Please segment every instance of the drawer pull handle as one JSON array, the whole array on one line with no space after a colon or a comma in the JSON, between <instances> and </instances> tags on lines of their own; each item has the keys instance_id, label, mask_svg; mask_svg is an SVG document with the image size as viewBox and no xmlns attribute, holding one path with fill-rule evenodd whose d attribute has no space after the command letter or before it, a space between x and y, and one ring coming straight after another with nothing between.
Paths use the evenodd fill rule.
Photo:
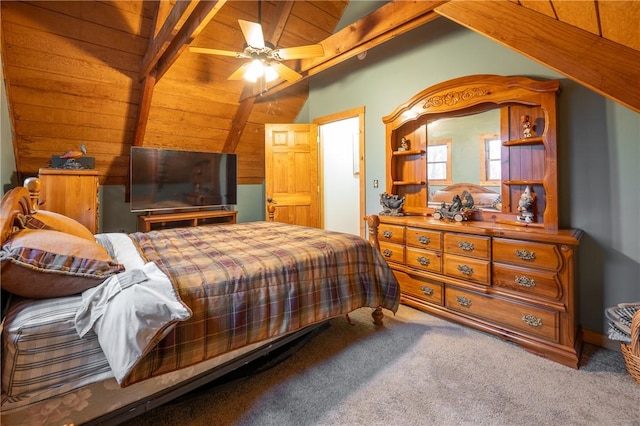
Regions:
<instances>
[{"instance_id":1,"label":"drawer pull handle","mask_svg":"<svg viewBox=\"0 0 640 426\"><path fill-rule=\"evenodd\" d=\"M457 268L463 275L467 276L471 276L473 273L473 268L470 267L466 265L458 265Z\"/></svg>"},{"instance_id":2,"label":"drawer pull handle","mask_svg":"<svg viewBox=\"0 0 640 426\"><path fill-rule=\"evenodd\" d=\"M527 314L522 316L522 320L528 325L532 327L541 327L542 325L542 320L530 314Z\"/></svg>"},{"instance_id":3,"label":"drawer pull handle","mask_svg":"<svg viewBox=\"0 0 640 426\"><path fill-rule=\"evenodd\" d=\"M424 244L426 245L430 243L430 238L425 236L420 235L420 236L417 237L417 241L422 244Z\"/></svg>"},{"instance_id":4,"label":"drawer pull handle","mask_svg":"<svg viewBox=\"0 0 640 426\"><path fill-rule=\"evenodd\" d=\"M383 232L383 236L386 238L390 238L394 235L393 234L392 232L388 230L384 230Z\"/></svg>"},{"instance_id":5,"label":"drawer pull handle","mask_svg":"<svg viewBox=\"0 0 640 426\"><path fill-rule=\"evenodd\" d=\"M472 303L473 302L469 299L463 296L456 296L456 300L461 306L466 307L470 307Z\"/></svg>"},{"instance_id":6,"label":"drawer pull handle","mask_svg":"<svg viewBox=\"0 0 640 426\"><path fill-rule=\"evenodd\" d=\"M429 296L433 295L434 291L432 288L426 286L422 286L421 289L421 290L425 295Z\"/></svg>"},{"instance_id":7,"label":"drawer pull handle","mask_svg":"<svg viewBox=\"0 0 640 426\"><path fill-rule=\"evenodd\" d=\"M430 264L430 259L427 258L423 256L418 256L417 259L418 263L419 263L424 266L426 266Z\"/></svg>"},{"instance_id":8,"label":"drawer pull handle","mask_svg":"<svg viewBox=\"0 0 640 426\"><path fill-rule=\"evenodd\" d=\"M527 277L525 276L520 276L522 277L515 276L515 281L519 286L530 288L535 287L535 280Z\"/></svg>"},{"instance_id":9,"label":"drawer pull handle","mask_svg":"<svg viewBox=\"0 0 640 426\"><path fill-rule=\"evenodd\" d=\"M466 241L461 241L459 242L458 243L458 247L463 250L466 251L473 251L474 249L474 244Z\"/></svg>"},{"instance_id":10,"label":"drawer pull handle","mask_svg":"<svg viewBox=\"0 0 640 426\"><path fill-rule=\"evenodd\" d=\"M535 257L535 252L531 252L525 249L521 249L521 250L516 249L515 252L516 257L526 261L535 260L536 256Z\"/></svg>"},{"instance_id":11,"label":"drawer pull handle","mask_svg":"<svg viewBox=\"0 0 640 426\"><path fill-rule=\"evenodd\" d=\"M384 249L382 252L383 256L387 257L391 257L393 253L390 249Z\"/></svg>"}]
</instances>

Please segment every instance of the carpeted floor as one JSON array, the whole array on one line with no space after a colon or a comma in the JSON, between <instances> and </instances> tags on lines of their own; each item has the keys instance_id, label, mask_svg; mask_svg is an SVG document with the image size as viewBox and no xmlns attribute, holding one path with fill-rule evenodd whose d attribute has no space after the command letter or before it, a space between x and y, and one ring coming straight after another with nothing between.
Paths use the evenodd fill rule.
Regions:
<instances>
[{"instance_id":1,"label":"carpeted floor","mask_svg":"<svg viewBox=\"0 0 640 426\"><path fill-rule=\"evenodd\" d=\"M379 328L371 324L370 309L360 309L350 316L355 325L349 325L344 318L332 320L332 325L284 361L262 372L219 381L128 422L129 425L335 425L640 425L640 388L625 371L623 358L618 352L586 345L581 369L575 370L530 354L519 347L483 333L448 322L402 305L396 316L386 312L385 325Z\"/></svg>"}]
</instances>

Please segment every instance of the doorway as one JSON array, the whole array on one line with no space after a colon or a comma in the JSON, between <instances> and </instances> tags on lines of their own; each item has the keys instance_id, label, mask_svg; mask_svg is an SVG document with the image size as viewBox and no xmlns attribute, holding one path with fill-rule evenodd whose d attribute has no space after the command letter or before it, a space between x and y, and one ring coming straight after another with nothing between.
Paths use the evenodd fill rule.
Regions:
<instances>
[{"instance_id":1,"label":"doorway","mask_svg":"<svg viewBox=\"0 0 640 426\"><path fill-rule=\"evenodd\" d=\"M353 234L365 237L364 208L365 204L364 177L364 107L351 110L314 120L314 124L318 124L319 142L320 142L319 155L320 183L321 227L328 230Z\"/></svg>"}]
</instances>

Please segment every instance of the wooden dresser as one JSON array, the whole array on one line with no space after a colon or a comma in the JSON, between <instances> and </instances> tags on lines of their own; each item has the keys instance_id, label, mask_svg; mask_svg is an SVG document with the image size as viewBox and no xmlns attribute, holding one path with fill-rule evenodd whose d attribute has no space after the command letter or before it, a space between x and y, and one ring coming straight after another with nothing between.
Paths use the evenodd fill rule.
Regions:
<instances>
[{"instance_id":1,"label":"wooden dresser","mask_svg":"<svg viewBox=\"0 0 640 426\"><path fill-rule=\"evenodd\" d=\"M381 196L382 212L368 217L370 237L394 270L400 282L403 303L496 335L519 344L528 350L568 366L578 368L582 340L578 322L576 273L577 253L582 231L573 229L559 229L558 156L556 126L556 106L559 80L539 81L523 77L507 77L495 75L473 75L443 82L423 90L384 117L386 150L386 191ZM383 203L387 200L403 201L400 209Z\"/></svg>"},{"instance_id":2,"label":"wooden dresser","mask_svg":"<svg viewBox=\"0 0 640 426\"><path fill-rule=\"evenodd\" d=\"M59 213L74 219L83 224L94 234L99 232L99 200L98 196L99 184L99 172L95 170L75 170L44 168L39 170L40 186L40 208Z\"/></svg>"},{"instance_id":3,"label":"wooden dresser","mask_svg":"<svg viewBox=\"0 0 640 426\"><path fill-rule=\"evenodd\" d=\"M373 240L377 239L382 254L392 268L401 285L402 303L497 335L519 344L530 351L573 368L578 368L581 343L577 326L576 285L575 281L577 250L582 231L576 230L551 231L526 229L508 225L490 225L472 222L454 223L426 217L394 217L373 215L368 218Z\"/></svg>"}]
</instances>

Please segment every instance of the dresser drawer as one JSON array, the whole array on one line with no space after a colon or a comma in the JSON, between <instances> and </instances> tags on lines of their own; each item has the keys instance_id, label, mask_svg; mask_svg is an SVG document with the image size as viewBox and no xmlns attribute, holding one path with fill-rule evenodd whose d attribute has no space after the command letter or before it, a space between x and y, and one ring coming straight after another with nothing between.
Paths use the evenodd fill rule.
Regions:
<instances>
[{"instance_id":1,"label":"dresser drawer","mask_svg":"<svg viewBox=\"0 0 640 426\"><path fill-rule=\"evenodd\" d=\"M501 262L532 267L554 270L559 270L562 265L562 257L558 247L554 244L548 244L517 240L493 238L493 258L494 262Z\"/></svg>"},{"instance_id":2,"label":"dresser drawer","mask_svg":"<svg viewBox=\"0 0 640 426\"><path fill-rule=\"evenodd\" d=\"M446 287L445 292L445 304L448 308L484 319L500 326L523 332L556 342L559 340L559 313L507 300L450 287Z\"/></svg>"},{"instance_id":3,"label":"dresser drawer","mask_svg":"<svg viewBox=\"0 0 640 426\"><path fill-rule=\"evenodd\" d=\"M493 263L492 282L494 286L532 295L556 300L562 298L562 287L560 279L554 271L548 271Z\"/></svg>"},{"instance_id":4,"label":"dresser drawer","mask_svg":"<svg viewBox=\"0 0 640 426\"><path fill-rule=\"evenodd\" d=\"M409 247L406 247L406 255L405 264L410 267L426 271L437 273L442 273L442 255L440 252L436 252Z\"/></svg>"},{"instance_id":5,"label":"dresser drawer","mask_svg":"<svg viewBox=\"0 0 640 426\"><path fill-rule=\"evenodd\" d=\"M439 282L398 271L393 271L400 284L401 292L425 301L439 305L443 305L443 284Z\"/></svg>"},{"instance_id":6,"label":"dresser drawer","mask_svg":"<svg viewBox=\"0 0 640 426\"><path fill-rule=\"evenodd\" d=\"M444 252L449 253L458 254L466 256L471 256L484 259L488 259L490 256L490 237L485 237L463 234L449 233L445 233L444 238Z\"/></svg>"},{"instance_id":7,"label":"dresser drawer","mask_svg":"<svg viewBox=\"0 0 640 426\"><path fill-rule=\"evenodd\" d=\"M443 264L444 274L448 276L466 280L469 280L483 284L488 285L490 284L490 262L486 260L477 259L445 253L443 256Z\"/></svg>"},{"instance_id":8,"label":"dresser drawer","mask_svg":"<svg viewBox=\"0 0 640 426\"><path fill-rule=\"evenodd\" d=\"M391 242L401 244L405 244L405 227L400 225L396 225L388 224L381 223L378 228L378 238L380 243L385 242Z\"/></svg>"},{"instance_id":9,"label":"dresser drawer","mask_svg":"<svg viewBox=\"0 0 640 426\"><path fill-rule=\"evenodd\" d=\"M404 264L404 246L396 244L386 243L380 242L380 252L387 262L391 262L399 264Z\"/></svg>"},{"instance_id":10,"label":"dresser drawer","mask_svg":"<svg viewBox=\"0 0 640 426\"><path fill-rule=\"evenodd\" d=\"M442 232L408 227L406 230L406 244L409 246L418 247L433 250L442 251L442 244L441 240L442 236Z\"/></svg>"}]
</instances>

